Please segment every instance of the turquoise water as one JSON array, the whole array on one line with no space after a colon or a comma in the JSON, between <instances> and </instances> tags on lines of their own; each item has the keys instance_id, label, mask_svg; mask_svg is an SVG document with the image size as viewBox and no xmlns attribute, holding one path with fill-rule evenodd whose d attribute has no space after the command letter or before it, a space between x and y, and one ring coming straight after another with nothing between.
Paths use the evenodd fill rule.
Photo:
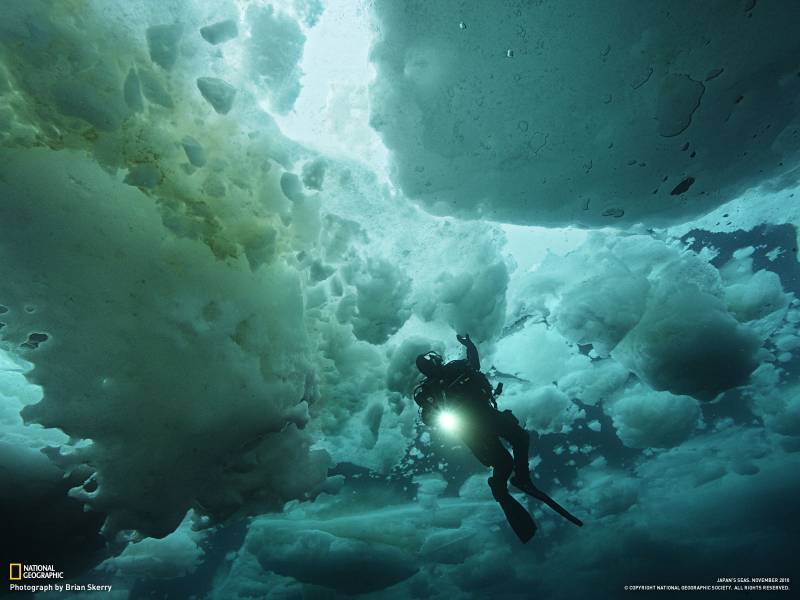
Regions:
<instances>
[{"instance_id":1,"label":"turquoise water","mask_svg":"<svg viewBox=\"0 0 800 600\"><path fill-rule=\"evenodd\" d=\"M798 199L798 9L788 3L347 1L339 0L127 2L10 0L0 21L0 442L4 562L54 566L64 580L23 580L19 585L69 584L87 589L8 591L35 597L193 598L620 598L654 593L625 585L785 585L751 579L796 577L800 445ZM535 538L522 545L486 486L489 473L456 434L423 425L413 400L417 355L433 349L450 361L464 357L456 333L473 338L491 384L504 383L498 408L511 411L531 436L529 464L535 483L586 522L580 530L534 499L516 496L539 524Z\"/></svg>"}]
</instances>

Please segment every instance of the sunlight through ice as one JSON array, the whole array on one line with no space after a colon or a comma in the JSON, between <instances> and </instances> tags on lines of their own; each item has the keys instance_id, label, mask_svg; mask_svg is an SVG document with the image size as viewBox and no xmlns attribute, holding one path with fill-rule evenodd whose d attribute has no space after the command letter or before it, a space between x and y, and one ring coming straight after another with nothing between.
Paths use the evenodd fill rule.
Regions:
<instances>
[{"instance_id":1,"label":"sunlight through ice","mask_svg":"<svg viewBox=\"0 0 800 600\"><path fill-rule=\"evenodd\" d=\"M364 163L373 169L384 182L388 179L388 153L380 138L369 125L369 107L368 88L376 73L368 58L373 34L367 2L347 0L330 0L326 5L319 22L312 28L305 31L307 38L301 66L304 75L301 81L303 87L292 111L286 115L275 117L285 135L321 152Z\"/></svg>"}]
</instances>

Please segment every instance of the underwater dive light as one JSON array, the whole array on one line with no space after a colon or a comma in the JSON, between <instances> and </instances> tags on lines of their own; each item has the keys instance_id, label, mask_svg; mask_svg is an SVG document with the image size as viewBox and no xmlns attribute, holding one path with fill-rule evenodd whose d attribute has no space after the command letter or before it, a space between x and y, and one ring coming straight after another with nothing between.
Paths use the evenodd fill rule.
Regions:
<instances>
[{"instance_id":1,"label":"underwater dive light","mask_svg":"<svg viewBox=\"0 0 800 600\"><path fill-rule=\"evenodd\" d=\"M456 431L458 428L459 420L455 413L448 410L442 410L438 415L438 425L444 430L451 433Z\"/></svg>"}]
</instances>

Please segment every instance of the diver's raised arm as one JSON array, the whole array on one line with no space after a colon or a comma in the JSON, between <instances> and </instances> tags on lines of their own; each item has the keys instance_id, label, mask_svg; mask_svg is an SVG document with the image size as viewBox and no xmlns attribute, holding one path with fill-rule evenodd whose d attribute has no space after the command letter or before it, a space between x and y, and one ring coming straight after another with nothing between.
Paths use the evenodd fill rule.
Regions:
<instances>
[{"instance_id":1,"label":"diver's raised arm","mask_svg":"<svg viewBox=\"0 0 800 600\"><path fill-rule=\"evenodd\" d=\"M461 344L465 346L467 354L467 360L469 364L474 370L479 371L480 369L480 364L478 351L475 345L470 338L468 334L461 335L457 334L457 339Z\"/></svg>"}]
</instances>

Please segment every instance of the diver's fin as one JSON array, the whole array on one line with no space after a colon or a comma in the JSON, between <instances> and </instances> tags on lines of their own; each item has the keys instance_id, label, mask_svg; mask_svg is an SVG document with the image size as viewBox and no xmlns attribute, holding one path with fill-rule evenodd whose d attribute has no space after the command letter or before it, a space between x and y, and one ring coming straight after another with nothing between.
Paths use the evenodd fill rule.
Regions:
<instances>
[{"instance_id":1,"label":"diver's fin","mask_svg":"<svg viewBox=\"0 0 800 600\"><path fill-rule=\"evenodd\" d=\"M522 543L526 543L535 535L537 528L535 521L522 505L518 502L509 494L499 500L498 501L511 527Z\"/></svg>"},{"instance_id":2,"label":"diver's fin","mask_svg":"<svg viewBox=\"0 0 800 600\"><path fill-rule=\"evenodd\" d=\"M510 483L520 490L545 503L555 511L568 520L579 527L583 527L583 522L573 515L545 493L537 488L532 482L522 480L516 477L512 477Z\"/></svg>"}]
</instances>

